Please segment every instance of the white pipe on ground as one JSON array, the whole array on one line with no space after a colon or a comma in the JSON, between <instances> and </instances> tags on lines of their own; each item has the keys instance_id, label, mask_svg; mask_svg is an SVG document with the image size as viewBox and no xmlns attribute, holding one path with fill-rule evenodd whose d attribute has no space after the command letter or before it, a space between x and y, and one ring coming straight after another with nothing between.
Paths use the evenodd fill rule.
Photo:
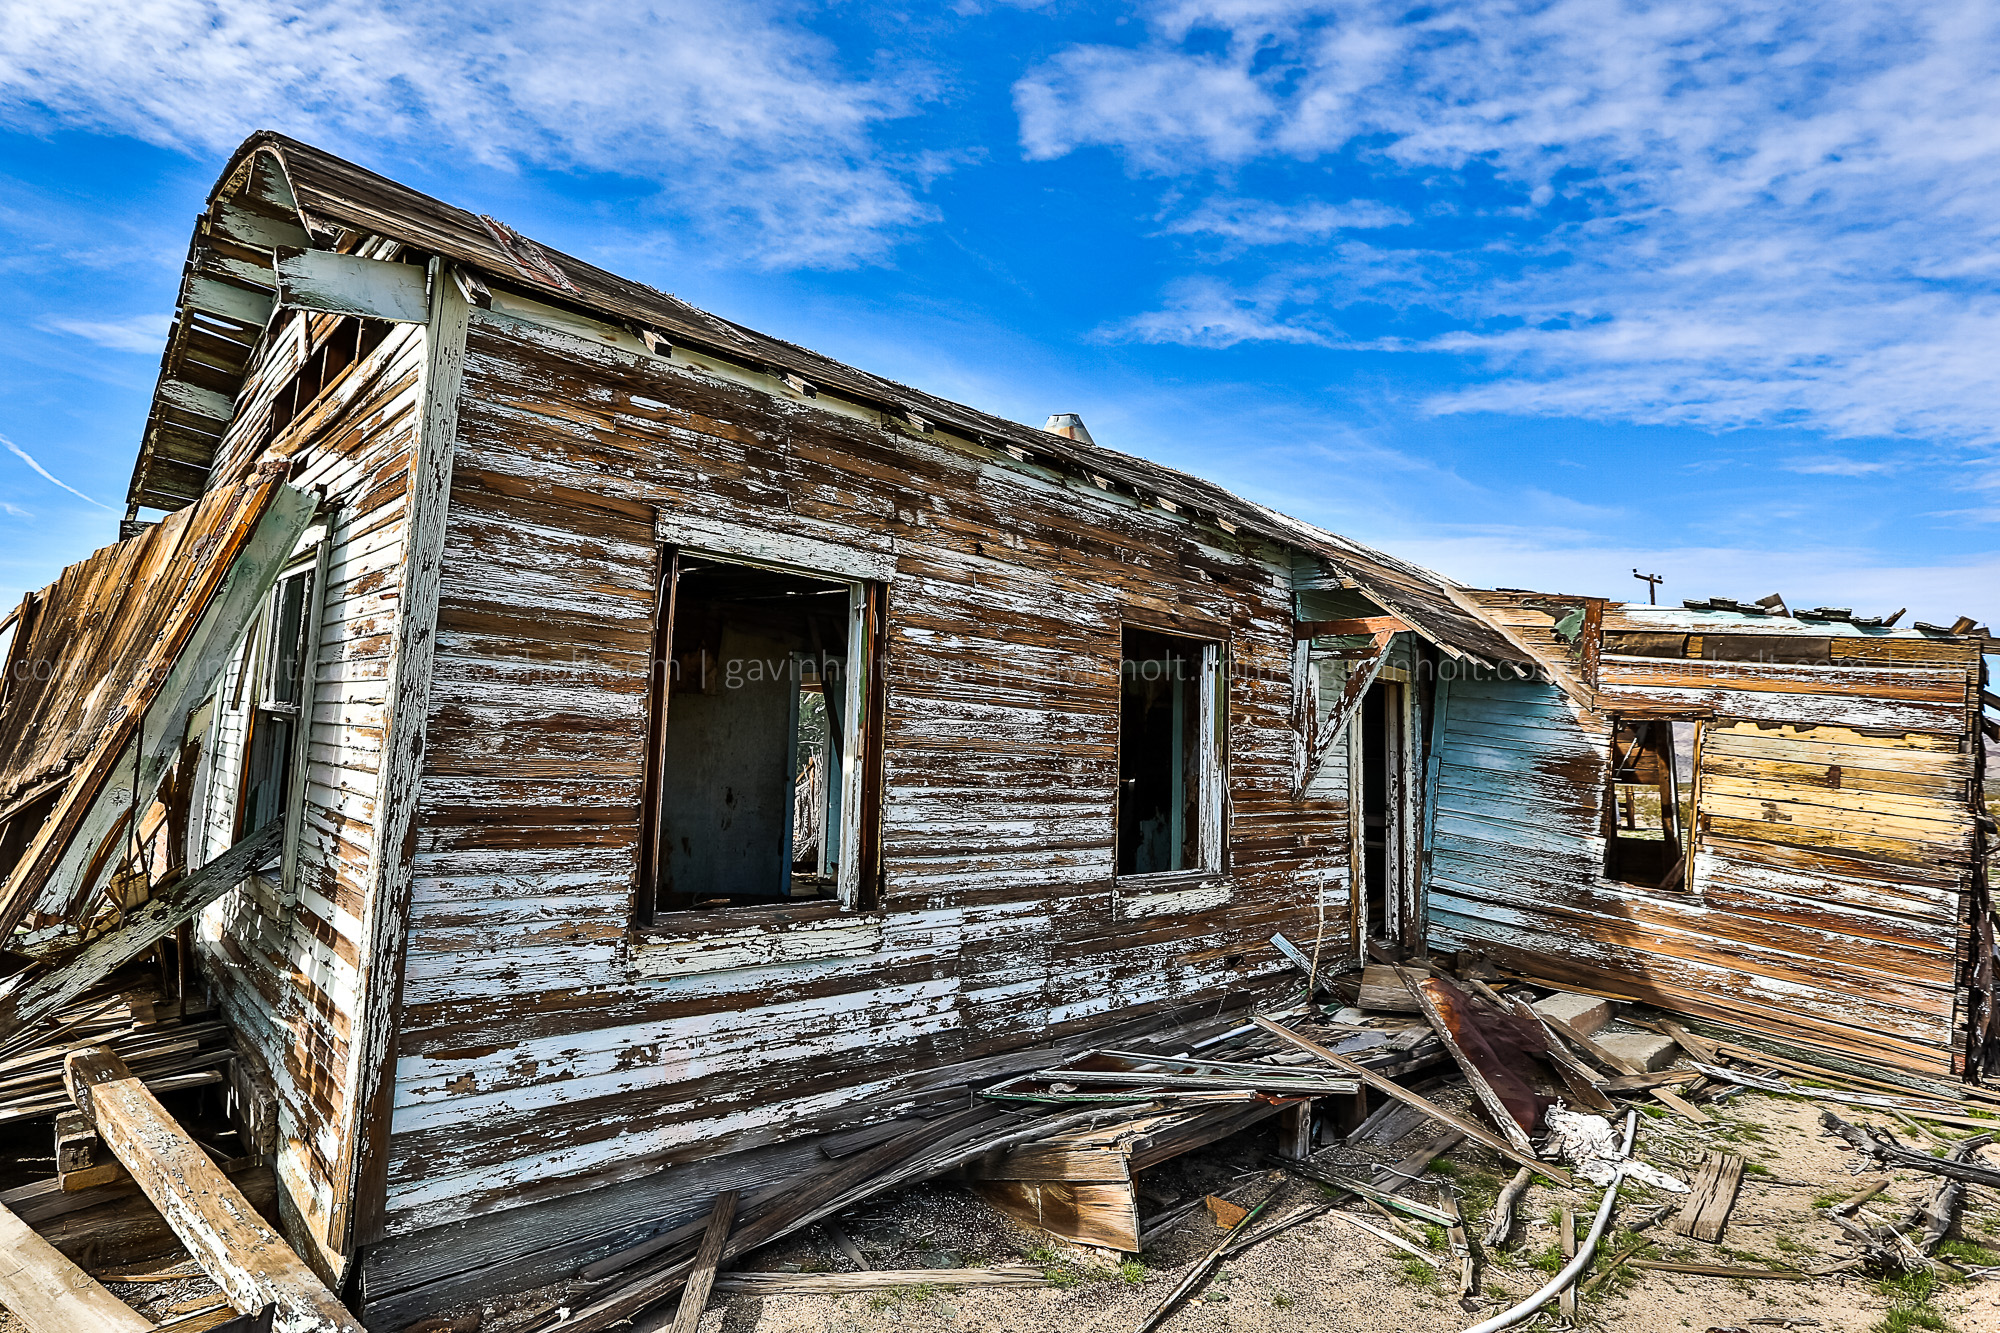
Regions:
<instances>
[{"instance_id":1,"label":"white pipe on ground","mask_svg":"<svg viewBox=\"0 0 2000 1333\"><path fill-rule=\"evenodd\" d=\"M1619 1187L1625 1177L1622 1163L1607 1187L1587 1239L1579 1246L1576 1256L1542 1288L1524 1301L1489 1319L1466 1329L1462 1333L1496 1333L1526 1321L1543 1305L1554 1299L1582 1273L1594 1256L1615 1205ZM1622 1152L1629 1159L1636 1128L1636 1111L1628 1111L1623 1137Z\"/></svg>"}]
</instances>

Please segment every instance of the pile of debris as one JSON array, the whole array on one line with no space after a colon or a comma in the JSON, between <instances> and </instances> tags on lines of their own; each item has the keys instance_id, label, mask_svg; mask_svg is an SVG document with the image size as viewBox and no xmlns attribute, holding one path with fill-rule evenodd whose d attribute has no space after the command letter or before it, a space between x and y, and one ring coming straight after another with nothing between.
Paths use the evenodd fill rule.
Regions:
<instances>
[{"instance_id":1,"label":"pile of debris","mask_svg":"<svg viewBox=\"0 0 2000 1333\"><path fill-rule=\"evenodd\" d=\"M1889 1135L1826 1118L1872 1160L1940 1173L1936 1196L1898 1222L1856 1222L1862 1199L1823 1210L1851 1234L1856 1252L1813 1269L1644 1258L1648 1227L1713 1244L1721 1238L1746 1168L1745 1158L1716 1148L1688 1162L1678 1142L1659 1167L1635 1153L1636 1125L1709 1126L1713 1107L1748 1090L1788 1094L1940 1125L2000 1128L2000 1095L1836 1069L1695 1031L1673 1020L1632 1018L1612 1032L1613 1003L1505 978L1481 958L1378 964L1316 988L1316 998L1267 1014L1188 1025L1069 1055L973 1090L959 1105L827 1137L818 1169L753 1194L718 1196L707 1214L591 1263L576 1282L509 1327L582 1333L619 1326L692 1330L711 1293L828 1294L901 1287L958 1288L1042 1285L1038 1269L1018 1265L932 1270L872 1269L838 1223L865 1200L924 1179L958 1182L1010 1217L1099 1252L1139 1253L1203 1206L1228 1229L1152 1306L1140 1333L1164 1324L1232 1257L1319 1218L1420 1259L1476 1311L1483 1255L1508 1244L1532 1183L1600 1191L1596 1211L1565 1232L1568 1261L1538 1290L1472 1327L1508 1328L1553 1305L1567 1314L1622 1269L1777 1281L1931 1263L1969 1182L2000 1187L2000 1172L1977 1161L1988 1135L1962 1141L1948 1160L1912 1151ZM1208 1194L1161 1200L1139 1173L1275 1120L1277 1187L1240 1207ZM1447 1180L1425 1174L1442 1155L1475 1144L1517 1168L1486 1217L1467 1217ZM858 1272L726 1273L753 1252L818 1224ZM1599 1252L1627 1182L1672 1201L1625 1227L1626 1244ZM1417 1151L1370 1168L1342 1149L1396 1142L1427 1122L1441 1131ZM1162 1206L1141 1218L1142 1198Z\"/></svg>"},{"instance_id":2,"label":"pile of debris","mask_svg":"<svg viewBox=\"0 0 2000 1333\"><path fill-rule=\"evenodd\" d=\"M1374 964L1343 977L1310 980L1307 997L1269 1011L1171 1015L1149 1031L1127 1025L1109 1046L1059 1052L913 1112L823 1136L813 1170L755 1191L727 1191L584 1268L577 1279L494 1322L508 1330L694 1329L712 1296L837 1295L861 1291L1044 1287L1056 1279L1038 1262L938 1268L874 1267L843 1228L862 1204L921 1181L970 1192L1012 1221L1110 1255L1148 1252L1203 1212L1221 1228L1164 1290L1148 1291L1139 1333L1161 1327L1249 1249L1317 1222L1420 1266L1484 1333L1520 1324L1548 1307L1574 1319L1580 1303L1634 1271L1784 1283L1855 1273L2000 1275L1948 1244L1970 1188L2000 1189L2000 1171L1981 1157L2000 1129L2000 1094L1808 1061L1663 1017L1645 1018L1598 997L1551 991L1470 955ZM183 1333L279 1327L359 1333L351 1316L257 1213L272 1216L275 1118L240 1072L223 1023L168 996L165 978L130 969L0 1044L0 1134L17 1177L54 1158L54 1171L0 1189L0 1227L23 1268L0 1281L0 1303L34 1329L155 1327L79 1265L114 1283L210 1281L159 1325ZM1652 1239L1667 1234L1718 1247L1748 1171L1763 1171L1712 1133L1718 1106L1749 1092L1825 1102L1821 1122L1862 1168L1919 1172L1934 1182L1924 1197L1893 1215L1871 1210L1881 1183L1818 1207L1851 1248L1812 1266L1659 1256ZM1561 1258L1524 1299L1482 1289L1482 1278L1534 1223L1531 1190L1561 1190ZM1163 1192L1164 1166L1205 1148L1264 1144L1235 1184ZM763 1271L780 1242L818 1228L855 1271ZM1475 1208L1452 1182L1454 1152L1513 1169ZM1913 1149L1893 1132L1841 1117L1879 1112L1950 1151Z\"/></svg>"}]
</instances>

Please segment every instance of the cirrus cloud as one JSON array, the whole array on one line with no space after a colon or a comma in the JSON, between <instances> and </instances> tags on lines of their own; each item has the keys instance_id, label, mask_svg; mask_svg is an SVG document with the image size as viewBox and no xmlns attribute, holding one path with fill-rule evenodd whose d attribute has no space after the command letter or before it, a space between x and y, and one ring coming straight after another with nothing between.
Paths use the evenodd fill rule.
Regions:
<instances>
[{"instance_id":1,"label":"cirrus cloud","mask_svg":"<svg viewBox=\"0 0 2000 1333\"><path fill-rule=\"evenodd\" d=\"M1133 46L1077 45L1056 52L1016 84L1022 150L1033 160L1106 149L1183 201L1209 191L1188 216L1283 216L1277 201L1260 210L1239 198L1240 180L1253 171L1305 195L1368 193L1415 220L1392 255L1401 280L1383 285L1385 255L1327 229L1323 254L1277 247L1316 238L1278 226L1236 225L1232 252L1196 257L1209 309L1255 308L1269 339L1317 342L1336 324L1370 345L1459 359L1476 382L1431 397L1431 412L1495 412L1703 426L1797 425L1835 435L1985 442L2000 436L2000 137L2000 10L1968 0L1909 7L1864 0L1821 6L1777 0L1656 5L1629 0L1451 0L1424 6L1380 0L1167 0ZM1214 324L1185 316L1187 276L1160 307L1125 322L1133 336L1215 344ZM1372 329L1349 314L1362 301L1389 312Z\"/></svg>"},{"instance_id":2,"label":"cirrus cloud","mask_svg":"<svg viewBox=\"0 0 2000 1333\"><path fill-rule=\"evenodd\" d=\"M881 258L906 230L933 217L912 181L936 163L904 163L879 145L880 125L912 113L931 91L915 69L878 77L843 69L838 52L781 3L716 4L585 1L565 6L404 4L371 0L328 6L287 0L142 0L120 5L48 0L15 8L0 30L0 119L25 127L69 126L116 133L191 152L221 154L252 130L270 125L351 153L393 148L503 167L536 166L616 172L673 186L668 206L739 254L772 267L839 267Z\"/></svg>"}]
</instances>

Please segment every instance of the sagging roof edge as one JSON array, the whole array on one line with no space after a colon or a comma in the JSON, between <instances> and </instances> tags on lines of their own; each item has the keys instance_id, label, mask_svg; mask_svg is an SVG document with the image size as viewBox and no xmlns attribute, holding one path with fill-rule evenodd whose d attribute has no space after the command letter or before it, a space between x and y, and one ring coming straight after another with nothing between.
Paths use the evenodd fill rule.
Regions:
<instances>
[{"instance_id":1,"label":"sagging roof edge","mask_svg":"<svg viewBox=\"0 0 2000 1333\"><path fill-rule=\"evenodd\" d=\"M383 236L447 259L550 304L569 306L601 320L662 336L673 344L783 378L787 375L916 427L936 426L1003 451L1020 463L1056 463L1112 484L1150 502L1315 556L1434 643L1486 661L1526 661L1512 644L1453 600L1451 579L1239 497L1212 482L1101 446L1080 443L879 377L711 314L663 293L517 235L511 230L276 132L260 131L240 144L219 177L194 231L169 340L128 494L128 523L141 507L174 509L192 500L207 482L203 440L218 444L233 412L255 350L271 318L277 287L272 252L255 243L269 240L332 249L344 231Z\"/></svg>"}]
</instances>

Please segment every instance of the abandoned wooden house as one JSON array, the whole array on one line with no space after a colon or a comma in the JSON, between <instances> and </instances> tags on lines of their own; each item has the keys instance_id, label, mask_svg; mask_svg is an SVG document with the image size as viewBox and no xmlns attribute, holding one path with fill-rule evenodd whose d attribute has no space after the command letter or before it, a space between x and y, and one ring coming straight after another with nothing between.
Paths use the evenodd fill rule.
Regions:
<instances>
[{"instance_id":1,"label":"abandoned wooden house","mask_svg":"<svg viewBox=\"0 0 2000 1333\"><path fill-rule=\"evenodd\" d=\"M690 307L293 140L259 133L237 150L198 219L122 537L18 608L0 703L0 925L16 951L0 1017L20 1024L177 933L275 1116L279 1201L292 1244L378 1328L464 1299L550 1280L703 1211L716 1191L778 1182L840 1134L951 1108L981 1087L1189 1013L1218 1019L1299 994L1295 955L1329 973L1381 952L1479 948L1505 968L1929 1072L1976 1075L1987 1036L1992 944L1981 866L1981 631L1475 591L1093 441L1073 416L1034 430L879 379Z\"/></svg>"}]
</instances>

